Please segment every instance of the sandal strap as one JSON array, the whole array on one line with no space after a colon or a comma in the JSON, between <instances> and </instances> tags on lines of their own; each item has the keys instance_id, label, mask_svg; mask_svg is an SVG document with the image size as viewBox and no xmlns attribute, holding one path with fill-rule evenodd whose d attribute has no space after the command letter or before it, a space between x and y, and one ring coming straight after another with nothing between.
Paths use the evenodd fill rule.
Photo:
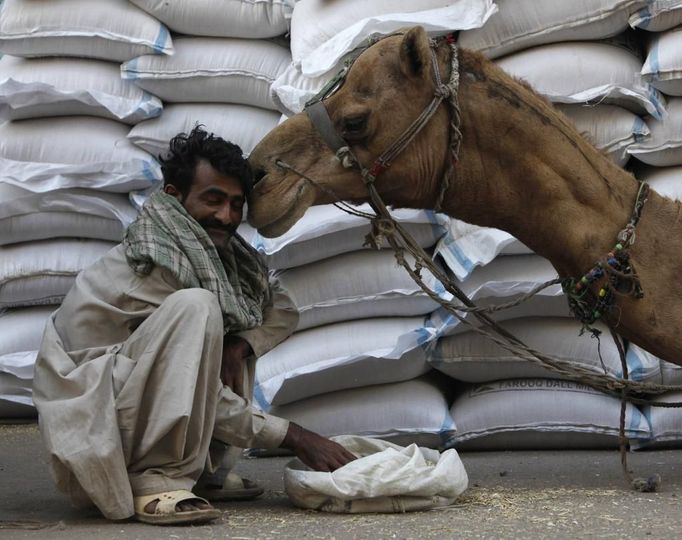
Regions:
<instances>
[{"instance_id":1,"label":"sandal strap","mask_svg":"<svg viewBox=\"0 0 682 540\"><path fill-rule=\"evenodd\" d=\"M228 489L232 490L241 489L247 488L247 481L235 473L230 472L227 475L223 483L223 489Z\"/></svg>"},{"instance_id":2,"label":"sandal strap","mask_svg":"<svg viewBox=\"0 0 682 540\"><path fill-rule=\"evenodd\" d=\"M176 507L178 503L190 500L197 500L209 504L207 500L194 494L190 491L185 489L181 489L149 495L138 496L134 497L134 507L136 513L149 514L145 511L145 507L151 502L158 501L153 515L166 515L179 513Z\"/></svg>"}]
</instances>

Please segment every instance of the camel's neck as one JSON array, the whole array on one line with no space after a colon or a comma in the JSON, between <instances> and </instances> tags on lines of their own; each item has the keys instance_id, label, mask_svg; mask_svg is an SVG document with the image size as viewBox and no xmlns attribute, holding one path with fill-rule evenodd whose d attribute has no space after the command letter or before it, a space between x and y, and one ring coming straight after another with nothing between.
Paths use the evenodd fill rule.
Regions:
<instances>
[{"instance_id":1,"label":"camel's neck","mask_svg":"<svg viewBox=\"0 0 682 540\"><path fill-rule=\"evenodd\" d=\"M633 178L584 140L570 124L543 100L487 62L467 67L465 62L459 99L462 115L463 139L457 173L443 209L453 216L478 225L494 227L508 231L539 254L548 258L562 275L577 275L587 270L615 244L617 234L627 223L636 197L637 183Z\"/></svg>"}]
</instances>

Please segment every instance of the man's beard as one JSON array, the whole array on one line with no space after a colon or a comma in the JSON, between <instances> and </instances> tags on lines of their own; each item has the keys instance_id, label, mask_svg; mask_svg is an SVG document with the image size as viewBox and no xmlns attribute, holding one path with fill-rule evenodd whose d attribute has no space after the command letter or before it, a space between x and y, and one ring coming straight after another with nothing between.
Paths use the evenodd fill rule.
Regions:
<instances>
[{"instance_id":1,"label":"man's beard","mask_svg":"<svg viewBox=\"0 0 682 540\"><path fill-rule=\"evenodd\" d=\"M197 222L205 230L209 237L217 248L221 248L226 247L229 242L236 232L237 230L237 225L231 224L226 225L214 219L205 219Z\"/></svg>"}]
</instances>

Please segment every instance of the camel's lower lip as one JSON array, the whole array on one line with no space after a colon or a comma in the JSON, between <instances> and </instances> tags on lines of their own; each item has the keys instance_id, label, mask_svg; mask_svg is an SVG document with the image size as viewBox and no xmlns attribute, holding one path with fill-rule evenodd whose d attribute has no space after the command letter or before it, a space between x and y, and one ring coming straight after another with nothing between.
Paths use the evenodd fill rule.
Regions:
<instances>
[{"instance_id":1,"label":"camel's lower lip","mask_svg":"<svg viewBox=\"0 0 682 540\"><path fill-rule=\"evenodd\" d=\"M266 237L274 237L279 236L288 230L290 227L289 223L296 220L297 205L302 193L305 188L305 182L300 182L296 190L296 194L292 203L288 208L281 213L274 219L267 222L261 225L253 224L257 229L260 234Z\"/></svg>"},{"instance_id":2,"label":"camel's lower lip","mask_svg":"<svg viewBox=\"0 0 682 540\"><path fill-rule=\"evenodd\" d=\"M281 235L289 229L286 225L291 218L295 211L296 207L292 205L282 214L276 219L265 225L258 227L258 231L261 235L269 238L273 238Z\"/></svg>"}]
</instances>

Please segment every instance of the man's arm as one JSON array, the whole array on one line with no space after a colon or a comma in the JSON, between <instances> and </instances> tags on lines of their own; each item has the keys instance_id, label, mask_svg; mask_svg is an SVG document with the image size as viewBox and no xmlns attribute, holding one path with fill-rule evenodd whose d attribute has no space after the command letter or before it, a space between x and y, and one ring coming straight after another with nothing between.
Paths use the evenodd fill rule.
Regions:
<instances>
[{"instance_id":1,"label":"man's arm","mask_svg":"<svg viewBox=\"0 0 682 540\"><path fill-rule=\"evenodd\" d=\"M290 336L293 332L298 322L298 312L293 301L275 279L270 285L271 289L271 303L263 310L263 324L252 329L224 336L223 355L221 377L223 384L229 387L238 395L250 400L251 396L245 396L243 384L246 359L250 356L260 357Z\"/></svg>"},{"instance_id":2,"label":"man's arm","mask_svg":"<svg viewBox=\"0 0 682 540\"><path fill-rule=\"evenodd\" d=\"M250 346L253 353L257 358L262 356L283 341L293 333L298 323L298 311L292 299L276 280L272 280L271 285L271 303L264 309L262 325L257 327L234 334L247 342Z\"/></svg>"}]
</instances>

